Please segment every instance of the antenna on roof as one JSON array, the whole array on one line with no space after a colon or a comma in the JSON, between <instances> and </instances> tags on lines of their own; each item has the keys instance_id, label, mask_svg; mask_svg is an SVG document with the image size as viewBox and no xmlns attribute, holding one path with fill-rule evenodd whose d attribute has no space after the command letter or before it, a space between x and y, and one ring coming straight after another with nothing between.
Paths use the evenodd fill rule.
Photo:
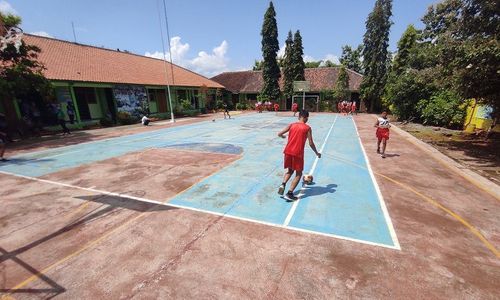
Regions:
<instances>
[{"instance_id":1,"label":"antenna on roof","mask_svg":"<svg viewBox=\"0 0 500 300\"><path fill-rule=\"evenodd\" d=\"M72 23L72 29L74 38L74 42L77 43L76 35L75 30L74 23L72 20L71 25Z\"/></svg>"}]
</instances>

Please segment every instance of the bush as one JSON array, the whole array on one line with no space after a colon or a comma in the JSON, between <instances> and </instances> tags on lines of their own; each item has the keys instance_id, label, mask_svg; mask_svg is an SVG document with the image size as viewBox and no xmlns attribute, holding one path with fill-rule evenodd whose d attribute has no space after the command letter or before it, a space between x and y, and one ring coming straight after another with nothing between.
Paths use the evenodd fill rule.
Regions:
<instances>
[{"instance_id":1,"label":"bush","mask_svg":"<svg viewBox=\"0 0 500 300\"><path fill-rule=\"evenodd\" d=\"M239 110L244 110L248 109L247 104L243 103L237 103L236 105L236 109Z\"/></svg>"},{"instance_id":2,"label":"bush","mask_svg":"<svg viewBox=\"0 0 500 300\"><path fill-rule=\"evenodd\" d=\"M461 128L466 115L466 108L457 94L450 91L442 91L432 96L427 100L418 101L417 108L420 112L423 123L424 124L439 126L443 126L451 128Z\"/></svg>"},{"instance_id":3,"label":"bush","mask_svg":"<svg viewBox=\"0 0 500 300\"><path fill-rule=\"evenodd\" d=\"M181 100L181 106L183 111L188 111L193 109L191 102L188 100Z\"/></svg>"},{"instance_id":4,"label":"bush","mask_svg":"<svg viewBox=\"0 0 500 300\"><path fill-rule=\"evenodd\" d=\"M119 124L124 125L128 125L136 123L138 120L127 112L122 111L117 113L117 119Z\"/></svg>"},{"instance_id":5,"label":"bush","mask_svg":"<svg viewBox=\"0 0 500 300\"><path fill-rule=\"evenodd\" d=\"M99 120L101 127L112 127L114 125L112 119L105 117L107 118L102 118Z\"/></svg>"},{"instance_id":6,"label":"bush","mask_svg":"<svg viewBox=\"0 0 500 300\"><path fill-rule=\"evenodd\" d=\"M224 106L224 102L221 100L217 100L216 103L216 108L219 109L223 109Z\"/></svg>"}]
</instances>

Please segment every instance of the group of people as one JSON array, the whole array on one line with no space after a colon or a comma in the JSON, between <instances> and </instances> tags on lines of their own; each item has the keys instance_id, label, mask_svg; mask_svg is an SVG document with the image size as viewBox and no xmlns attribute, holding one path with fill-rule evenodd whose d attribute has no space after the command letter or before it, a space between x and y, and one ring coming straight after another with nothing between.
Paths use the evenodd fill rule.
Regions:
<instances>
[{"instance_id":1,"label":"group of people","mask_svg":"<svg viewBox=\"0 0 500 300\"><path fill-rule=\"evenodd\" d=\"M269 111L273 111L273 109L276 113L278 111L280 107L278 103L274 103L269 101L263 102L259 101L255 103L255 109L260 113L261 113L265 110Z\"/></svg>"},{"instance_id":2,"label":"group of people","mask_svg":"<svg viewBox=\"0 0 500 300\"><path fill-rule=\"evenodd\" d=\"M75 109L71 100L66 103L66 114L64 111L61 103L48 103L44 109L45 113L45 122L48 122L50 124L56 124L60 125L63 131L63 135L72 134L66 125L66 116L67 114L70 123L74 125L75 117ZM21 109L22 119L24 123L30 131L38 135L41 130L43 126L42 114L39 109L35 102L22 101L20 107Z\"/></svg>"},{"instance_id":3,"label":"group of people","mask_svg":"<svg viewBox=\"0 0 500 300\"><path fill-rule=\"evenodd\" d=\"M344 100L337 103L337 108L338 112L342 113L345 115L351 114L355 114L357 109L356 104L356 102L352 101L347 102L349 101Z\"/></svg>"},{"instance_id":4,"label":"group of people","mask_svg":"<svg viewBox=\"0 0 500 300\"><path fill-rule=\"evenodd\" d=\"M304 151L306 140L317 157L321 159L321 154L317 149L313 140L312 130L310 126L306 124L309 119L309 112L305 110L301 110L298 117L298 121L289 125L277 134L280 138L286 138L285 134L288 133L288 140L284 150L284 165L285 171L282 183L278 189L278 193L289 201L295 201L299 199L295 196L294 191L302 178L304 165ZM382 158L386 158L385 153L387 142L389 138L389 129L391 126L387 117L387 112L384 111L375 123L377 142L377 153L381 154ZM286 194L285 193L287 183L292 177L295 172L295 175ZM382 143L382 149L380 148Z\"/></svg>"}]
</instances>

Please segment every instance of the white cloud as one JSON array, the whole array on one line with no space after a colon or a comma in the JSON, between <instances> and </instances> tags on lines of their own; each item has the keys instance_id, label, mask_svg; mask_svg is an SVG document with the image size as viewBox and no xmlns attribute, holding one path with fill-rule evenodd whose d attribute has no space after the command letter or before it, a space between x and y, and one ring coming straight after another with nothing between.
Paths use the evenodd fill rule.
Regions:
<instances>
[{"instance_id":1,"label":"white cloud","mask_svg":"<svg viewBox=\"0 0 500 300\"><path fill-rule=\"evenodd\" d=\"M0 0L0 12L7 14L11 14L18 15L18 12L6 1L2 0L1 2Z\"/></svg>"},{"instance_id":2,"label":"white cloud","mask_svg":"<svg viewBox=\"0 0 500 300\"><path fill-rule=\"evenodd\" d=\"M224 40L220 45L212 49L211 54L201 50L196 57L188 58L188 53L190 49L190 45L187 43L182 43L181 37L177 36L171 39L170 43L172 54L172 59L175 64L185 67L203 75L210 77L228 70L228 59L226 56L229 45L227 41ZM164 58L163 53L164 52L157 51L153 52L146 52L145 55L146 56L162 59ZM167 51L166 55L166 59L170 61L169 53Z\"/></svg>"},{"instance_id":3,"label":"white cloud","mask_svg":"<svg viewBox=\"0 0 500 300\"><path fill-rule=\"evenodd\" d=\"M323 62L328 60L334 63L335 64L340 64L340 62L338 56L337 56L333 54L328 54L323 58Z\"/></svg>"},{"instance_id":4,"label":"white cloud","mask_svg":"<svg viewBox=\"0 0 500 300\"><path fill-rule=\"evenodd\" d=\"M281 47L277 53L277 58L279 59L283 58L285 53L286 47L286 43L284 43L282 47Z\"/></svg>"},{"instance_id":5,"label":"white cloud","mask_svg":"<svg viewBox=\"0 0 500 300\"><path fill-rule=\"evenodd\" d=\"M334 63L335 64L340 64L338 57L339 56L337 56L333 54L326 54L324 57L324 58L318 60L313 57L309 55L305 55L303 56L304 62L311 62L322 61L322 64L321 62L320 66L324 65L324 62L328 60Z\"/></svg>"},{"instance_id":6,"label":"white cloud","mask_svg":"<svg viewBox=\"0 0 500 300\"><path fill-rule=\"evenodd\" d=\"M312 62L317 60L313 57L308 55L303 55L303 58L304 62Z\"/></svg>"},{"instance_id":7,"label":"white cloud","mask_svg":"<svg viewBox=\"0 0 500 300\"><path fill-rule=\"evenodd\" d=\"M48 33L44 31L38 31L34 32L31 32L30 34L39 36L53 38L53 36Z\"/></svg>"},{"instance_id":8,"label":"white cloud","mask_svg":"<svg viewBox=\"0 0 500 300\"><path fill-rule=\"evenodd\" d=\"M199 52L197 57L191 60L190 64L194 69L195 71L208 76L213 76L217 74L227 70L228 59L226 55L228 48L228 43L224 40L219 46L214 48L211 54L209 54L203 51Z\"/></svg>"}]
</instances>

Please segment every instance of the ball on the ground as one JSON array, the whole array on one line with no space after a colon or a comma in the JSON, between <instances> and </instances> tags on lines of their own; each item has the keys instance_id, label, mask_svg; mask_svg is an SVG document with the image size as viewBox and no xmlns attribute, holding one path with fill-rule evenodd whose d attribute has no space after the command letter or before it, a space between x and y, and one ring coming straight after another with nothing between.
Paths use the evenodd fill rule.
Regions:
<instances>
[{"instance_id":1,"label":"ball on the ground","mask_svg":"<svg viewBox=\"0 0 500 300\"><path fill-rule=\"evenodd\" d=\"M309 184L313 183L313 175L312 175L307 174L303 176L303 179L304 183Z\"/></svg>"}]
</instances>

